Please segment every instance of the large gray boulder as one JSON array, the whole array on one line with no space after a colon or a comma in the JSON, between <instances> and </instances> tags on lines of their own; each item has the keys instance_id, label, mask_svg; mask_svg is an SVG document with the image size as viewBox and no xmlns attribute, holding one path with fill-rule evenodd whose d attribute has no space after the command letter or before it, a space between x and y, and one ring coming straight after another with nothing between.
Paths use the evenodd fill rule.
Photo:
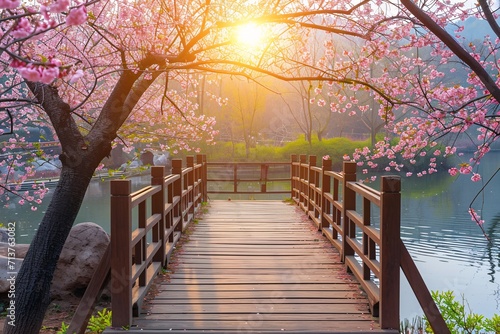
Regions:
<instances>
[{"instance_id":1,"label":"large gray boulder","mask_svg":"<svg viewBox=\"0 0 500 334\"><path fill-rule=\"evenodd\" d=\"M75 225L72 229L66 241L58 262L51 289L51 296L55 299L63 299L68 296L81 296L89 283L110 241L109 235L97 224L88 222Z\"/></svg>"},{"instance_id":2,"label":"large gray boulder","mask_svg":"<svg viewBox=\"0 0 500 334\"><path fill-rule=\"evenodd\" d=\"M94 223L82 223L74 226L71 231L66 241L58 262L54 276L51 291L52 298L61 299L71 296L80 296L85 290L110 241L108 234L98 225ZM0 293L8 293L10 288L14 272L18 272L30 245L24 244L17 244L14 246L9 246L9 244L0 242ZM8 258L9 249L15 251L15 259ZM14 269L9 271L9 265Z\"/></svg>"}]
</instances>

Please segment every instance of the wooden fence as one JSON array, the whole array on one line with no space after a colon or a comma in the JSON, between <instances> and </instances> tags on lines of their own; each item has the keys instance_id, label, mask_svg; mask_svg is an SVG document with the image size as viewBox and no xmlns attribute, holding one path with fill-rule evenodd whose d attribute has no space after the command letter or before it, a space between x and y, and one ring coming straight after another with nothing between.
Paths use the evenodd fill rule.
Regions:
<instances>
[{"instance_id":1,"label":"wooden fence","mask_svg":"<svg viewBox=\"0 0 500 334\"><path fill-rule=\"evenodd\" d=\"M265 162L261 163L245 162L207 162L207 176L208 192L212 194L246 194L250 195L255 194L290 194L290 162Z\"/></svg>"},{"instance_id":2,"label":"wooden fence","mask_svg":"<svg viewBox=\"0 0 500 334\"><path fill-rule=\"evenodd\" d=\"M331 159L322 160L322 166L318 168L316 156L294 155L292 159L292 198L339 251L343 262L356 277L367 294L373 315L379 317L381 329L398 329L400 324L400 268L402 269L434 332L445 334L449 331L416 266L400 237L401 195L401 182L399 176L381 176L380 191L375 190L361 183L356 181L356 162L344 162L343 172L333 172Z\"/></svg>"}]
</instances>

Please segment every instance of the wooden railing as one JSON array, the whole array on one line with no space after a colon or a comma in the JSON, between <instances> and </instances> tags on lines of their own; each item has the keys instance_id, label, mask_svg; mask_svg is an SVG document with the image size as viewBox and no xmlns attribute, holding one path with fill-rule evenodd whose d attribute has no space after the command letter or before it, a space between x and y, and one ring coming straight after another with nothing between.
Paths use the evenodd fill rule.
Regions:
<instances>
[{"instance_id":1,"label":"wooden railing","mask_svg":"<svg viewBox=\"0 0 500 334\"><path fill-rule=\"evenodd\" d=\"M292 198L339 251L343 262L359 281L367 294L373 315L379 317L381 329L399 329L400 321L400 268L402 269L434 332L439 333L450 333L417 268L400 237L401 195L401 182L399 176L381 176L380 192L356 181L356 162L344 162L343 172L333 172L331 159L323 160L321 168L317 166L316 156L309 156L309 162L305 155L298 156L294 155L292 159ZM378 212L378 218L373 212Z\"/></svg>"},{"instance_id":2,"label":"wooden railing","mask_svg":"<svg viewBox=\"0 0 500 334\"><path fill-rule=\"evenodd\" d=\"M208 192L214 194L290 194L290 162L266 162L262 163L244 162L207 162L207 176ZM285 184L285 187L279 186Z\"/></svg>"},{"instance_id":3,"label":"wooden railing","mask_svg":"<svg viewBox=\"0 0 500 334\"><path fill-rule=\"evenodd\" d=\"M111 264L111 295L113 314L113 327L120 327L132 324L133 309L136 316L145 295L158 271L165 266L170 255L183 230L194 218L195 211L201 206L204 184L202 178L205 166L198 156L198 164L194 164L194 157L187 157L187 168L182 168L182 160L172 160L172 175L165 175L164 167L152 167L151 171L152 179L151 185L131 193L131 180L117 180L111 181L111 255L113 260ZM137 212L137 228L132 231L134 208Z\"/></svg>"},{"instance_id":4,"label":"wooden railing","mask_svg":"<svg viewBox=\"0 0 500 334\"><path fill-rule=\"evenodd\" d=\"M137 316L145 296L158 272L167 265L171 254L184 229L194 218L196 212L207 198L206 177L206 156L198 155L195 162L193 157L187 157L186 162L187 167L182 168L182 160L176 159L172 160L172 173L168 175L164 167L151 167L151 184L132 193L131 180L112 180L110 185L111 193L111 241L104 257L96 271L76 312L69 329L69 333L84 333L92 308L102 289L110 278L110 288L113 314L112 327L126 327L132 324L132 317Z\"/></svg>"}]
</instances>

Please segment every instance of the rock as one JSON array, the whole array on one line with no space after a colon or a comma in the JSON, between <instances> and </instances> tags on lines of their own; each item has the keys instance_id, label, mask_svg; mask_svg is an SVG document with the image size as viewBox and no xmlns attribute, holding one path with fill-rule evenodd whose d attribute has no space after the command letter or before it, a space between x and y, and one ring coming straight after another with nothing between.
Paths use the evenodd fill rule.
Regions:
<instances>
[{"instance_id":1,"label":"rock","mask_svg":"<svg viewBox=\"0 0 500 334\"><path fill-rule=\"evenodd\" d=\"M6 228L0 228L0 242L4 243L8 242L8 238L9 238L8 232Z\"/></svg>"},{"instance_id":2,"label":"rock","mask_svg":"<svg viewBox=\"0 0 500 334\"><path fill-rule=\"evenodd\" d=\"M0 293L5 293L9 291L11 281L7 280L15 277L15 274L10 273L17 273L20 269L24 258L30 245L24 244L18 244L12 247L8 243L0 242ZM15 258L8 252L14 250L13 255L14 253Z\"/></svg>"},{"instance_id":3,"label":"rock","mask_svg":"<svg viewBox=\"0 0 500 334\"><path fill-rule=\"evenodd\" d=\"M9 248L14 250L15 257L19 259L24 259L28 250L30 245L28 244L17 244L13 247L10 247L7 243L1 242L0 243L0 256L3 256L7 257L8 255Z\"/></svg>"},{"instance_id":4,"label":"rock","mask_svg":"<svg viewBox=\"0 0 500 334\"><path fill-rule=\"evenodd\" d=\"M8 292L11 284L10 278L15 278L15 274L10 273L17 273L21 267L23 261L22 259L10 258L10 259L4 256L0 256L0 293L4 293Z\"/></svg>"},{"instance_id":5,"label":"rock","mask_svg":"<svg viewBox=\"0 0 500 334\"><path fill-rule=\"evenodd\" d=\"M108 234L97 224L87 222L75 225L72 229L66 241L58 262L54 276L51 289L51 296L55 299L62 299L70 295L81 296L89 283L95 270L99 263L110 241Z\"/></svg>"}]
</instances>

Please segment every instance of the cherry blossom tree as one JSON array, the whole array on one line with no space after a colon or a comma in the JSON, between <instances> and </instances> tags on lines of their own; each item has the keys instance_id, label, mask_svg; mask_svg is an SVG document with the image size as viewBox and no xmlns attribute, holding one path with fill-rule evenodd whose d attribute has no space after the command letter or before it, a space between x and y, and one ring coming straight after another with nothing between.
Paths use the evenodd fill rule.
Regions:
<instances>
[{"instance_id":1,"label":"cherry blossom tree","mask_svg":"<svg viewBox=\"0 0 500 334\"><path fill-rule=\"evenodd\" d=\"M498 67L496 60L499 38L486 39L481 49L474 45L460 46L458 37L450 35L444 28L453 21L457 26L455 34L460 36L460 21L474 14L462 4L440 1L416 3L408 0L393 3L385 0L336 1L222 1L204 0L167 2L155 0L146 3L129 0L114 1L92 0L85 2L58 0L26 5L19 0L0 0L0 58L3 74L1 81L0 112L1 132L14 134L3 150L13 149L25 140L18 131L30 124L49 124L61 146L61 178L16 280L16 326L5 325L5 333L37 333L49 302L49 287L60 252L78 211L92 175L118 141L132 148L133 143L153 135L166 139L175 138L175 145L186 147L191 140L213 140L213 120L197 113L196 93L200 73L236 75L255 81L265 75L286 81L323 82L322 89L331 99L330 108L351 113L364 113L371 107L356 96L356 92L370 93L380 106L378 114L392 133L400 139L392 145L389 138L372 148L361 149L351 157L374 167L374 159L384 156L390 159L389 169L401 169L395 159L399 155L410 162L425 154L444 134L457 135L477 129L477 150L473 159L449 173L470 173L499 135L498 108L500 97ZM247 23L264 27L267 32L260 43L250 47L237 44L233 31ZM336 38L329 38L313 58L308 42L311 31L321 31ZM490 22L494 35L500 36L493 12L484 0L480 0L481 8L477 15ZM467 78L467 85L446 81L447 75L459 67ZM8 163L8 170L24 169L28 175L32 170L13 155ZM432 150L435 156L455 154L458 148L451 144L442 151ZM354 92L347 100L340 94L347 86ZM436 168L431 158L429 167L420 173L433 173ZM441 68L452 60L458 65L445 71ZM427 50L433 61L422 58L421 50ZM223 97L205 92L210 98L223 102ZM23 194L17 194L27 200L36 200ZM2 186L3 195L12 190Z\"/></svg>"},{"instance_id":2,"label":"cherry blossom tree","mask_svg":"<svg viewBox=\"0 0 500 334\"><path fill-rule=\"evenodd\" d=\"M184 93L183 87L197 84L196 74L189 73L186 63L193 61L194 57L184 43L188 37L181 34L191 32L179 28L185 23L189 10L180 8L177 16L166 15L171 10L163 3L157 3L147 11L138 3L91 2L71 7L70 1L58 1L36 8L20 7L19 2L1 2L1 55L3 74L1 105L3 131L14 134L5 150L13 149L26 141L18 131L28 124L49 123L63 151L59 156L62 165L59 182L16 279L15 322L5 325L5 333L38 333L46 309L50 302L49 290L55 266L65 240L73 224L94 171L100 167L101 162L118 142L129 148L148 137L159 138L159 143L167 148L173 147L188 148L189 143L198 140L213 141L213 119L197 114L196 97ZM20 157L12 156L4 182L11 179L10 171L25 171L28 177L32 169ZM35 196L18 193L4 185L1 192L8 196L18 196L23 201L33 200ZM38 200L44 194L40 190Z\"/></svg>"}]
</instances>

